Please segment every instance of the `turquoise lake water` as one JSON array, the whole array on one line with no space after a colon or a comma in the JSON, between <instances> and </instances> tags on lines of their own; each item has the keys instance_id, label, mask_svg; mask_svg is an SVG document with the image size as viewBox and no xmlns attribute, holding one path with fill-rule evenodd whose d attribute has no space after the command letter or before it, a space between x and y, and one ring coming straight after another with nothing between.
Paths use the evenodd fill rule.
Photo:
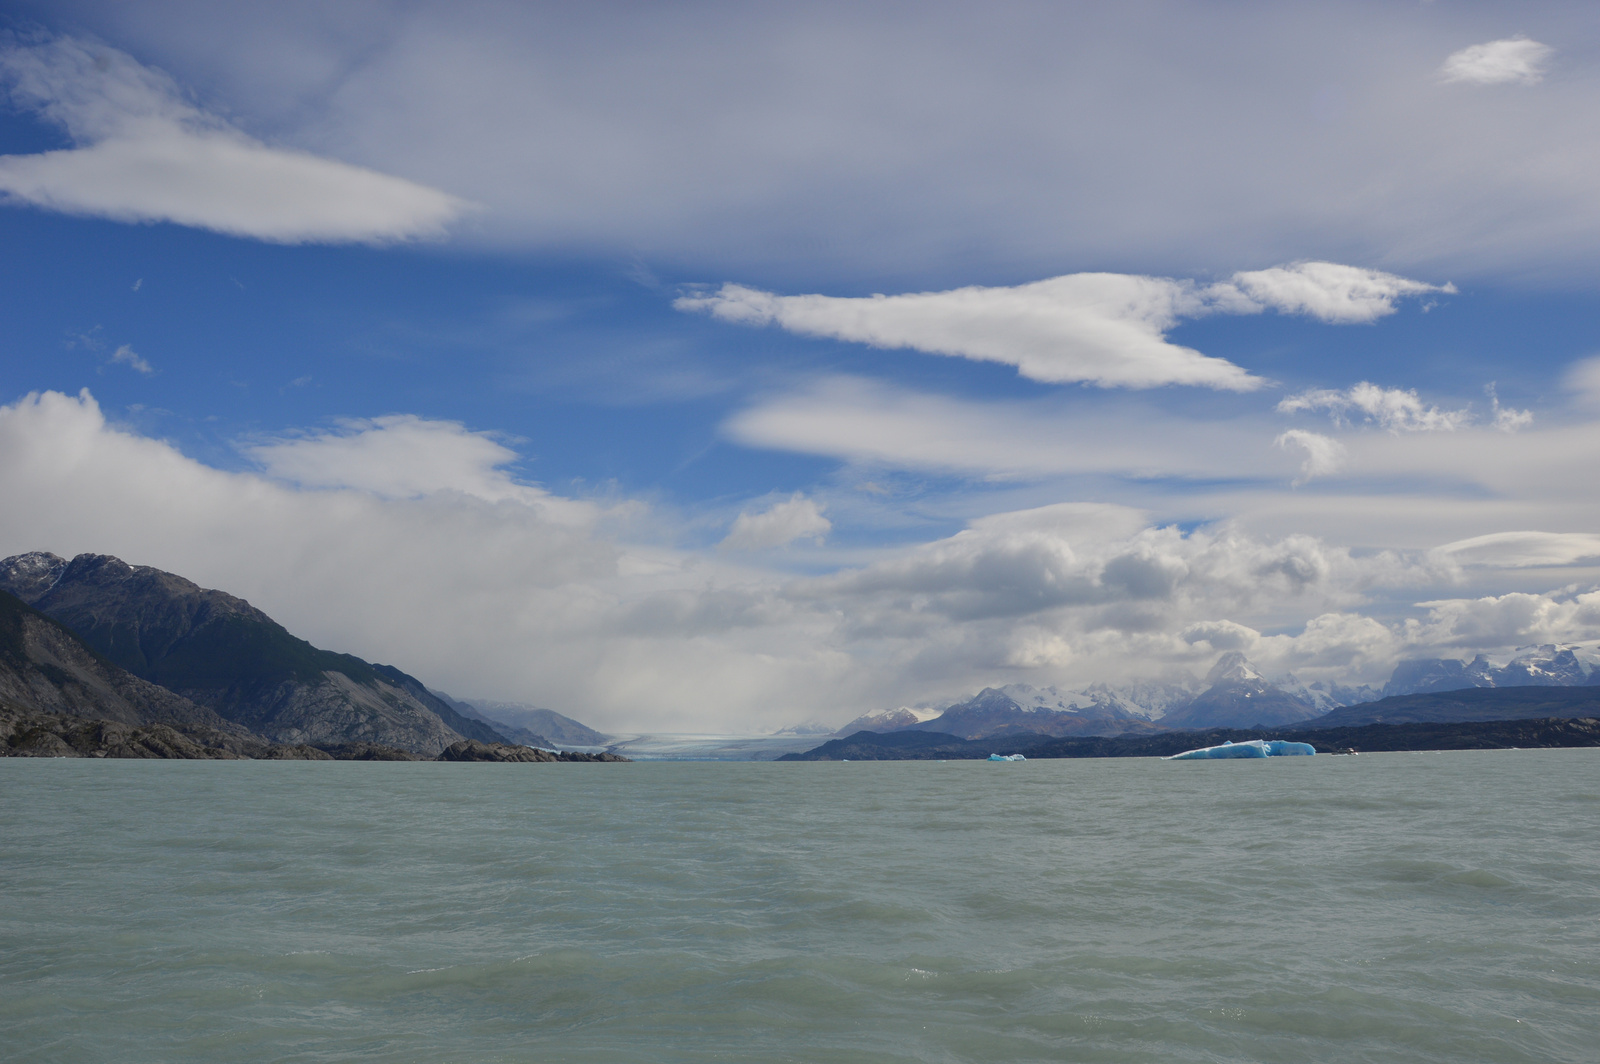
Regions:
<instances>
[{"instance_id":1,"label":"turquoise lake water","mask_svg":"<svg viewBox=\"0 0 1600 1064\"><path fill-rule=\"evenodd\" d=\"M0 760L0 1060L23 1062L522 1062L1012 1061L1535 1062L1600 1059L1600 750L1400 754L1186 763L1139 759L1028 762L552 765Z\"/></svg>"}]
</instances>

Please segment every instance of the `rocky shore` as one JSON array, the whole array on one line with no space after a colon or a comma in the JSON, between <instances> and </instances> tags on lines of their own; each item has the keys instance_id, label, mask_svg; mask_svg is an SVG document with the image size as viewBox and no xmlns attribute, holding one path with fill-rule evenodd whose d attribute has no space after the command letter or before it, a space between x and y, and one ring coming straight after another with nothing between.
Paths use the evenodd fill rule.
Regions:
<instances>
[{"instance_id":1,"label":"rocky shore","mask_svg":"<svg viewBox=\"0 0 1600 1064\"><path fill-rule=\"evenodd\" d=\"M41 713L0 706L0 756L141 759L449 761L524 763L557 762L626 762L630 759L607 753L552 752L522 746L466 740L451 745L433 759L396 748L372 743L303 744L275 743L247 733L198 724L130 723L58 713Z\"/></svg>"}]
</instances>

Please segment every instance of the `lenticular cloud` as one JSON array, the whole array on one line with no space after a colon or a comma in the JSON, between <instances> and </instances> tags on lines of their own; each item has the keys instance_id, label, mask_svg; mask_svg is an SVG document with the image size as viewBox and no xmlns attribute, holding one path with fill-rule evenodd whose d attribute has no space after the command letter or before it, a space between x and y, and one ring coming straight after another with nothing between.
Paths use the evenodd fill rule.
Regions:
<instances>
[{"instance_id":1,"label":"lenticular cloud","mask_svg":"<svg viewBox=\"0 0 1600 1064\"><path fill-rule=\"evenodd\" d=\"M1071 274L1013 287L966 287L949 291L861 297L835 297L816 294L785 296L731 283L718 289L684 295L673 304L682 311L705 311L722 320L749 325L774 325L800 334L1014 365L1021 375L1038 381L1135 388L1181 385L1250 392L1268 382L1232 363L1168 341L1164 334L1181 320L1219 313L1252 314L1270 309L1339 324L1369 322L1393 312L1399 299L1424 293L1455 291L1381 272L1314 261L1237 274L1229 281L1202 287L1193 281L1109 273Z\"/></svg>"},{"instance_id":2,"label":"lenticular cloud","mask_svg":"<svg viewBox=\"0 0 1600 1064\"><path fill-rule=\"evenodd\" d=\"M469 205L455 197L404 179L295 150L265 145L187 102L173 81L122 53L64 38L43 45L0 49L0 74L13 100L65 128L76 147L30 155L0 156L0 193L10 203L131 222L168 222L280 243L379 243L440 235Z\"/></svg>"}]
</instances>

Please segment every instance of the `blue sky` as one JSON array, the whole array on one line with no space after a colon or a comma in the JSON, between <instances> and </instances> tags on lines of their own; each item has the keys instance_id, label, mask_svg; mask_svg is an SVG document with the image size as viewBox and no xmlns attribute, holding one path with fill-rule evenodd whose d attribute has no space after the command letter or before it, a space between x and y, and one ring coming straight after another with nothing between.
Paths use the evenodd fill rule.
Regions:
<instances>
[{"instance_id":1,"label":"blue sky","mask_svg":"<svg viewBox=\"0 0 1600 1064\"><path fill-rule=\"evenodd\" d=\"M0 7L0 175L2 550L106 551L243 595L319 644L398 664L453 694L545 704L605 727L758 729L950 698L999 682L1063 685L1201 673L1227 649L1305 679L1380 682L1398 659L1600 640L1600 502L1588 471L1600 456L1596 31L1580 5L1354 4L1331 11L1162 3L1102 9L940 5L589 7L477 4L65 4Z\"/></svg>"}]
</instances>

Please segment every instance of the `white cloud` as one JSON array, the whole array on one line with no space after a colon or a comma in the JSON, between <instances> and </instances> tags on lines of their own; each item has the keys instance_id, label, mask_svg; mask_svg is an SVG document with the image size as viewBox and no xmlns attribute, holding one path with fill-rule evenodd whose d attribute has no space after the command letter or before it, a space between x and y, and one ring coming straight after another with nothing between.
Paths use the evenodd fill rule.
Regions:
<instances>
[{"instance_id":1,"label":"white cloud","mask_svg":"<svg viewBox=\"0 0 1600 1064\"><path fill-rule=\"evenodd\" d=\"M1166 341L1162 334L1186 313L1202 307L1192 285L1156 278L1111 274L1076 274L1009 288L968 287L951 291L851 299L818 295L782 296L728 283L712 294L683 296L673 304L682 310L704 310L723 320L748 325L774 325L803 334L1015 365L1023 376L1038 380L1142 388L1179 384L1247 392L1265 383L1236 365Z\"/></svg>"},{"instance_id":2,"label":"white cloud","mask_svg":"<svg viewBox=\"0 0 1600 1064\"><path fill-rule=\"evenodd\" d=\"M1466 47L1451 54L1440 68L1440 78L1446 82L1462 82L1487 85L1500 84L1533 85L1542 80L1553 49L1539 42L1519 36Z\"/></svg>"},{"instance_id":3,"label":"white cloud","mask_svg":"<svg viewBox=\"0 0 1600 1064\"><path fill-rule=\"evenodd\" d=\"M1502 406L1498 396L1495 383L1491 382L1485 390L1491 401L1491 423L1495 429L1508 433L1517 432L1532 425L1534 417L1530 409L1518 409Z\"/></svg>"},{"instance_id":4,"label":"white cloud","mask_svg":"<svg viewBox=\"0 0 1600 1064\"><path fill-rule=\"evenodd\" d=\"M110 362L114 364L124 364L143 375L150 375L155 371L148 361L134 352L130 345L125 344L119 346L110 357Z\"/></svg>"},{"instance_id":5,"label":"white cloud","mask_svg":"<svg viewBox=\"0 0 1600 1064\"><path fill-rule=\"evenodd\" d=\"M1600 589L1580 591L1559 591L1536 594L1521 592L1470 599L1448 599L1419 603L1430 611L1427 619L1410 627L1409 637L1428 646L1461 648L1469 652L1489 648L1513 648L1531 644L1585 641L1600 637Z\"/></svg>"},{"instance_id":6,"label":"white cloud","mask_svg":"<svg viewBox=\"0 0 1600 1064\"><path fill-rule=\"evenodd\" d=\"M729 534L719 545L722 549L748 551L768 549L787 545L798 539L809 538L820 542L832 528L832 523L823 515L822 508L812 499L796 494L760 513L741 513L735 521Z\"/></svg>"},{"instance_id":7,"label":"white cloud","mask_svg":"<svg viewBox=\"0 0 1600 1064\"><path fill-rule=\"evenodd\" d=\"M1423 403L1415 390L1389 389L1364 381L1345 391L1322 389L1309 391L1286 398L1276 405L1280 413L1327 410L1337 424L1346 424L1346 414L1357 413L1366 420L1392 432L1453 431L1471 423L1471 410L1446 411ZM1514 415L1513 421L1527 412L1508 412Z\"/></svg>"},{"instance_id":8,"label":"white cloud","mask_svg":"<svg viewBox=\"0 0 1600 1064\"><path fill-rule=\"evenodd\" d=\"M1451 542L1437 548L1437 553L1456 564L1514 568L1559 567L1600 562L1600 535L1589 533L1554 533L1538 531L1514 531L1489 534Z\"/></svg>"},{"instance_id":9,"label":"white cloud","mask_svg":"<svg viewBox=\"0 0 1600 1064\"><path fill-rule=\"evenodd\" d=\"M0 47L0 74L15 101L65 128L77 147L29 155L0 156L0 192L9 203L131 222L168 222L276 242L383 242L438 235L467 208L464 201L414 182L296 150L263 144L189 103L173 80L116 50L63 37L43 45Z\"/></svg>"},{"instance_id":10,"label":"white cloud","mask_svg":"<svg viewBox=\"0 0 1600 1064\"><path fill-rule=\"evenodd\" d=\"M1228 282L1202 287L1191 281L1108 273L1071 274L1013 287L968 287L949 291L852 298L812 295L784 296L730 283L713 292L684 295L673 303L679 310L704 311L725 321L754 326L774 325L801 334L1014 365L1023 376L1047 382L1086 382L1105 387L1145 388L1177 384L1237 391L1255 390L1266 382L1231 363L1167 341L1164 334L1181 320L1216 313L1257 313L1269 308L1335 323L1369 322L1394 311L1396 299L1425 292L1454 291L1376 271L1329 263L1311 262L1237 274Z\"/></svg>"},{"instance_id":11,"label":"white cloud","mask_svg":"<svg viewBox=\"0 0 1600 1064\"><path fill-rule=\"evenodd\" d=\"M460 423L425 419L409 415L393 415L371 419L345 419L337 429L249 442L242 449L270 475L308 488L361 490L389 499L416 498L442 491L455 491L491 502L510 500L541 505L551 500L546 491L516 482L502 467L518 460L519 455L489 433L469 431Z\"/></svg>"},{"instance_id":12,"label":"white cloud","mask_svg":"<svg viewBox=\"0 0 1600 1064\"><path fill-rule=\"evenodd\" d=\"M1437 286L1374 270L1326 262L1302 262L1256 271L1235 273L1230 282L1246 297L1258 305L1288 313L1304 314L1325 322L1343 324L1368 323L1395 312L1398 299L1430 293L1456 293L1454 285Z\"/></svg>"},{"instance_id":13,"label":"white cloud","mask_svg":"<svg viewBox=\"0 0 1600 1064\"><path fill-rule=\"evenodd\" d=\"M1119 397L1116 403L1067 395L1059 403L973 402L897 388L883 382L834 376L757 403L732 415L721 429L727 437L743 445L833 456L851 462L988 477L1032 477L1077 473L1156 477L1205 478L1217 475L1275 476L1277 470L1261 456L1261 435L1271 431L1270 423L1242 417L1221 423L1178 416L1144 405L1140 397ZM1139 433L1127 433L1126 425L1137 422L1144 427Z\"/></svg>"},{"instance_id":14,"label":"white cloud","mask_svg":"<svg viewBox=\"0 0 1600 1064\"><path fill-rule=\"evenodd\" d=\"M1261 641L1261 633L1255 629L1226 620L1200 622L1187 626L1178 633L1183 640L1191 645L1204 642L1215 651L1239 650L1249 652Z\"/></svg>"},{"instance_id":15,"label":"white cloud","mask_svg":"<svg viewBox=\"0 0 1600 1064\"><path fill-rule=\"evenodd\" d=\"M1305 452L1299 476L1293 483L1297 486L1302 485L1317 477L1330 475L1339 471L1347 454L1346 449L1342 443L1332 438L1304 430L1292 429L1280 434L1274 441L1274 446L1282 449L1299 448Z\"/></svg>"}]
</instances>

